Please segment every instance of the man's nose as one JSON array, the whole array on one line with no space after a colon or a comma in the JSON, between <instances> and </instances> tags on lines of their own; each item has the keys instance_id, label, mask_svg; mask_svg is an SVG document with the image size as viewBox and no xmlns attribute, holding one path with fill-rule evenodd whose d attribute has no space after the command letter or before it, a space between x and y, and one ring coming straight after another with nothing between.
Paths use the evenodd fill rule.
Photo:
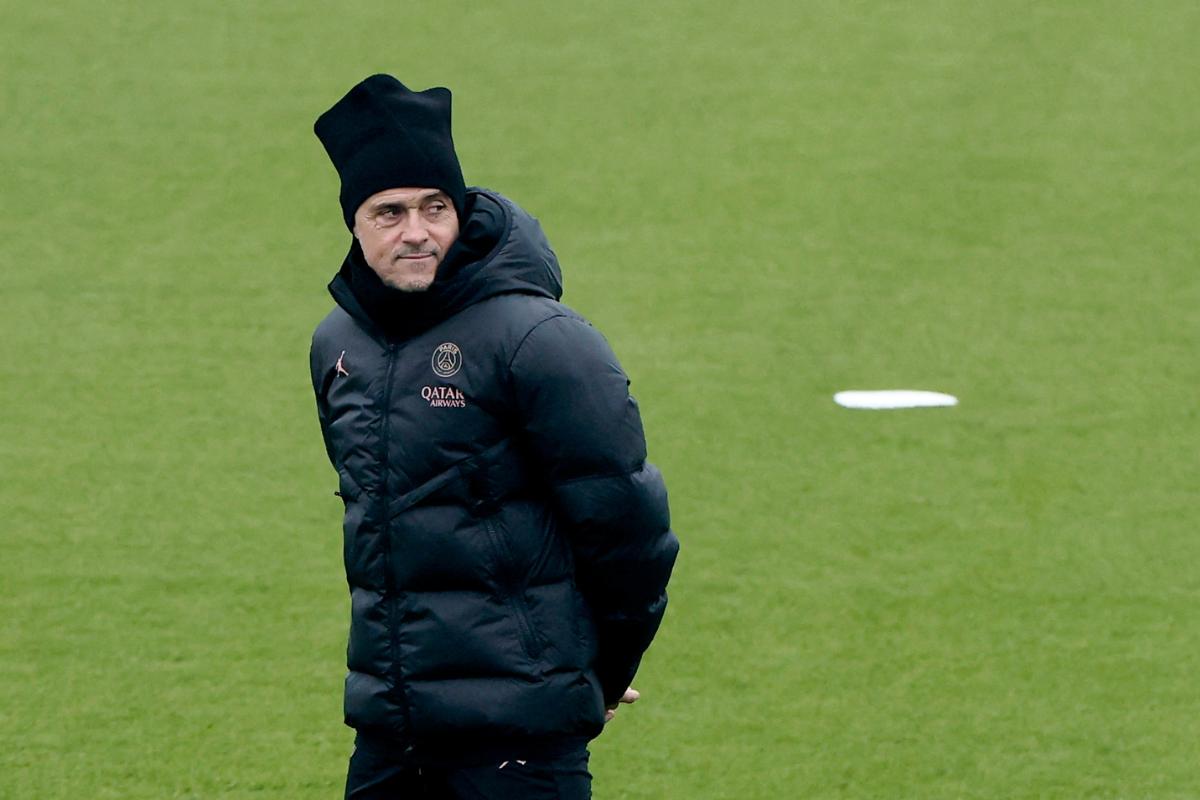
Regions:
<instances>
[{"instance_id":1,"label":"man's nose","mask_svg":"<svg viewBox=\"0 0 1200 800\"><path fill-rule=\"evenodd\" d=\"M424 242L428 237L428 231L424 223L419 214L410 214L403 224L400 237L402 242L409 244L418 244Z\"/></svg>"}]
</instances>

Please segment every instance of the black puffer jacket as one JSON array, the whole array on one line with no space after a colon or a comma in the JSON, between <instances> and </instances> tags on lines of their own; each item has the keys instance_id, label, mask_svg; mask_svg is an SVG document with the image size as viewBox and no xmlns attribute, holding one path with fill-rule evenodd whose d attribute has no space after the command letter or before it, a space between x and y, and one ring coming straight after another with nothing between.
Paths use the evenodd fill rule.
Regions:
<instances>
[{"instance_id":1,"label":"black puffer jacket","mask_svg":"<svg viewBox=\"0 0 1200 800\"><path fill-rule=\"evenodd\" d=\"M414 762L526 753L573 738L588 739L601 730L604 706L622 695L661 621L678 542L670 529L665 488L659 472L647 462L641 421L625 375L603 337L580 316L558 302L561 284L557 261L535 219L498 195L473 189L469 208L489 212L502 229L490 252L435 283L428 298L438 313L407 331L385 333L358 303L344 269L330 286L338 305L316 329L310 364L322 431L345 504L344 555L352 608L345 701L346 723L367 734L388 737L408 748Z\"/></svg>"}]
</instances>

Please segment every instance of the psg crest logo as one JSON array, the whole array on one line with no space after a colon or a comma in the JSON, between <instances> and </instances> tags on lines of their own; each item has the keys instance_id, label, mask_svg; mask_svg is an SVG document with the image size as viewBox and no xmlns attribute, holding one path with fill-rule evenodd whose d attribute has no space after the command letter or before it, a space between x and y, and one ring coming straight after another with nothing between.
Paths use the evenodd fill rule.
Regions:
<instances>
[{"instance_id":1,"label":"psg crest logo","mask_svg":"<svg viewBox=\"0 0 1200 800\"><path fill-rule=\"evenodd\" d=\"M432 358L432 368L435 374L442 378L448 378L456 374L462 366L462 353L456 344L447 342L440 345L435 349Z\"/></svg>"}]
</instances>

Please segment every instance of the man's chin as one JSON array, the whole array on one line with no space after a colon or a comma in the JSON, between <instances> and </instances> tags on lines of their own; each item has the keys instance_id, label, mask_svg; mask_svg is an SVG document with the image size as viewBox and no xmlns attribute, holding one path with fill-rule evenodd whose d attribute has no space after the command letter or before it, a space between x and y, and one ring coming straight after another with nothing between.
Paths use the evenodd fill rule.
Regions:
<instances>
[{"instance_id":1,"label":"man's chin","mask_svg":"<svg viewBox=\"0 0 1200 800\"><path fill-rule=\"evenodd\" d=\"M435 280L435 274L410 274L386 277L381 275L382 282L390 288L401 292L416 293L427 291Z\"/></svg>"},{"instance_id":2,"label":"man's chin","mask_svg":"<svg viewBox=\"0 0 1200 800\"><path fill-rule=\"evenodd\" d=\"M428 280L424 280L414 281L414 280L394 282L385 282L386 285L395 290L407 293L419 293L427 291L430 287L432 283L432 279Z\"/></svg>"}]
</instances>

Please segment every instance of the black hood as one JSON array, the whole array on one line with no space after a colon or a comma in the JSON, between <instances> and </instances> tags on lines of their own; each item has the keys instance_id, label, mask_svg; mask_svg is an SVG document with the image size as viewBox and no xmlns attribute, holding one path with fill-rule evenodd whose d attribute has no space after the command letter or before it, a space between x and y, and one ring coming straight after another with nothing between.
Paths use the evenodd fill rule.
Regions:
<instances>
[{"instance_id":1,"label":"black hood","mask_svg":"<svg viewBox=\"0 0 1200 800\"><path fill-rule=\"evenodd\" d=\"M429 289L422 292L402 292L386 286L366 263L356 238L341 267L328 286L336 302L355 319L393 339L403 340L415 336L470 305L501 293L533 294L559 300L563 289L559 264L537 220L505 197L473 186L467 193L465 222L456 241L449 249Z\"/></svg>"}]
</instances>

